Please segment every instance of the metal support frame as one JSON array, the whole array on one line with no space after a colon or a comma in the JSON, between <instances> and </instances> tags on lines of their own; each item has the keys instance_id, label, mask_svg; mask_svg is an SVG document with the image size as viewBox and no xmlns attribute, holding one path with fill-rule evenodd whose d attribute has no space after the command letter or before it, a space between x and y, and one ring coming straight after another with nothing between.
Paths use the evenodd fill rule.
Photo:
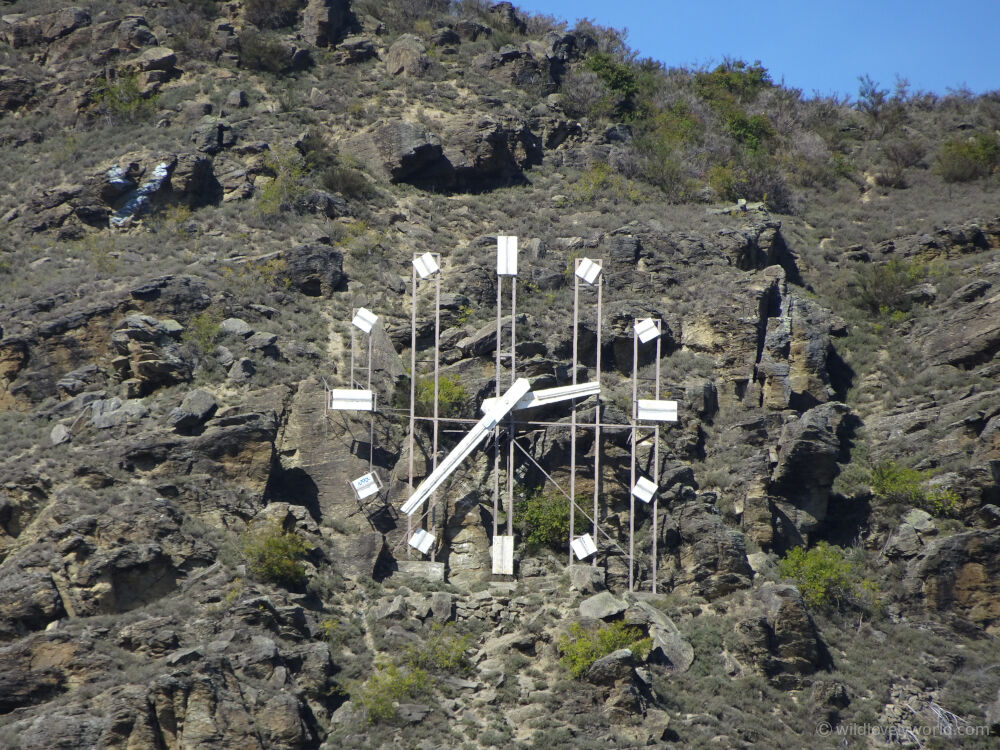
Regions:
<instances>
[{"instance_id":1,"label":"metal support frame","mask_svg":"<svg viewBox=\"0 0 1000 750\"><path fill-rule=\"evenodd\" d=\"M591 522L594 543L600 541L629 558L628 586L631 592L635 586L634 532L635 528L635 497L631 491L636 481L636 452L639 439L638 384L638 340L633 326L633 372L631 421L628 425L602 423L602 398L597 394L593 422L586 425L578 421L578 398L572 400L570 423L518 419L511 410L505 417L507 433L506 478L506 535L513 536L515 447L570 501L569 565L575 564L572 545L576 531L575 518L577 510L587 518L587 513L576 506L576 437L579 429L594 429L594 486ZM627 553L598 523L601 484L600 446L602 430L630 429L631 433L629 540ZM416 336L418 274L416 262L411 271L411 325L408 488L411 499L414 493L415 426L418 421L432 422L432 471L437 470L440 424L477 424L475 419L442 418L439 413L440 333L440 255L424 254L433 256L438 265L435 275L435 300L433 417L417 417L415 411L417 371ZM509 360L511 386L517 379L516 342L517 287L516 264L513 272L502 273L498 260L497 283L495 373L495 392L498 399L501 395L501 362L506 356ZM569 493L564 490L517 441L517 428L568 427L571 431ZM601 377L601 338L603 319L603 261L577 258L574 263L573 335L571 384L578 386L580 301L580 280L596 290L596 327L595 382L599 384ZM493 431L493 537L500 535L499 513L500 509L501 428L498 422ZM510 327L509 350L505 351L503 325L504 290L503 278L510 276ZM660 367L662 322L657 320L654 396L658 401L660 393ZM657 590L656 573L658 502L653 496L653 532L652 591ZM658 425L653 434L653 483L659 484L659 433ZM435 504L429 500L427 510L416 519L419 526L428 515L433 528ZM407 515L407 540L413 536L413 515ZM355 357L352 337L352 384ZM421 270L421 278L428 279L428 271ZM592 565L597 565L599 555L593 555ZM369 348L369 384L371 369L371 353Z\"/></svg>"},{"instance_id":2,"label":"metal support frame","mask_svg":"<svg viewBox=\"0 0 1000 750\"><path fill-rule=\"evenodd\" d=\"M575 525L576 503L576 441L578 409L576 399L571 406L570 445L570 501L568 555L568 563L571 567L574 563L572 543L576 535ZM598 520L598 507L600 480L600 431L601 401L599 393L596 398L594 424L595 434L594 457L593 526L593 538L596 544L599 537ZM574 273L573 332L571 377L573 386L577 384L579 332L579 291L581 279L577 272L583 259L577 257L574 261ZM596 344L595 375L594 382L600 383L601 375L601 341L602 317L603 274L599 274L593 286L596 286L597 297L596 304ZM603 270L603 260L591 261ZM598 556L594 555L592 565L596 565Z\"/></svg>"},{"instance_id":3,"label":"metal support frame","mask_svg":"<svg viewBox=\"0 0 1000 750\"><path fill-rule=\"evenodd\" d=\"M634 591L634 534L635 496L630 490L636 483L637 446L639 441L638 430L640 426L638 420L638 355L640 342L635 330L641 320L635 318L632 329L633 347L631 428L632 430L630 468L629 521L629 590ZM652 559L651 564L652 592L657 593L657 571L658 493L653 496L652 505ZM660 390L660 367L662 332L662 321L658 319L654 321L656 328L656 340L654 390L654 398L659 400ZM659 472L659 423L654 423L653 444L653 483L658 486Z\"/></svg>"},{"instance_id":4,"label":"metal support frame","mask_svg":"<svg viewBox=\"0 0 1000 750\"><path fill-rule=\"evenodd\" d=\"M414 485L415 425L417 420L415 413L416 382L418 378L416 354L416 333L417 289L418 279L416 261L423 256L415 253L411 265L411 336L410 359L410 393L408 447L408 492L412 496ZM441 284L440 253L430 253L439 268L434 274L435 292L435 310L433 366L433 416L429 418L432 423L432 472L437 466L439 447L439 421L440 333L440 304ZM430 516L429 522L432 528L436 525L436 505L431 503L429 512ZM413 535L413 518L407 516L407 539ZM431 561L436 561L436 547L431 547ZM407 556L411 555L410 549L407 545Z\"/></svg>"},{"instance_id":5,"label":"metal support frame","mask_svg":"<svg viewBox=\"0 0 1000 750\"><path fill-rule=\"evenodd\" d=\"M363 367L356 367L356 327L351 324L350 382L350 388L357 388L360 384L356 381L355 374L356 369L364 369L366 373L366 383L364 387L367 391L372 391L372 338L371 333L367 333L367 365ZM368 472L371 473L373 469L375 409L370 412L369 425L369 445Z\"/></svg>"}]
</instances>

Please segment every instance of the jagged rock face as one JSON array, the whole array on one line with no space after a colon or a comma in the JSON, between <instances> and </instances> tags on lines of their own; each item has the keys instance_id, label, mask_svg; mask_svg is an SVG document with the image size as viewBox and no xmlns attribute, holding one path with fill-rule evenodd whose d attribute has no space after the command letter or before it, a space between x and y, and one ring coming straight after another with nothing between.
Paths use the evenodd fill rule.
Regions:
<instances>
[{"instance_id":1,"label":"jagged rock face","mask_svg":"<svg viewBox=\"0 0 1000 750\"><path fill-rule=\"evenodd\" d=\"M356 24L351 8L349 0L309 0L302 14L301 33L308 43L321 47L331 46L340 41Z\"/></svg>"},{"instance_id":2,"label":"jagged rock face","mask_svg":"<svg viewBox=\"0 0 1000 750\"><path fill-rule=\"evenodd\" d=\"M1000 632L1000 570L1000 530L994 529L989 531L975 530L937 539L927 544L920 555L910 563L907 569L907 589L922 602L928 612L951 612L983 628L990 633Z\"/></svg>"},{"instance_id":3,"label":"jagged rock face","mask_svg":"<svg viewBox=\"0 0 1000 750\"><path fill-rule=\"evenodd\" d=\"M69 378L64 384L72 394L77 377L69 377L81 367L96 364L99 371L88 377L102 383L117 373L120 378L134 377L148 390L166 382L177 382L190 377L190 369L172 349L174 337L179 331L153 326L147 334L142 323L137 329L127 326L116 333L113 329L127 310L141 310L153 315L187 315L208 305L204 282L193 278L168 276L152 280L116 294L104 301L86 305L74 304L69 311L57 304L69 301L68 295L46 301L41 310L54 310L56 315L44 316L18 335L0 340L0 384L6 383L6 389L0 392L0 404L23 409L61 391L63 378Z\"/></svg>"},{"instance_id":4,"label":"jagged rock face","mask_svg":"<svg viewBox=\"0 0 1000 750\"><path fill-rule=\"evenodd\" d=\"M778 459L770 480L770 491L781 498L774 501L778 514L777 525L781 530L788 546L799 544L824 521L833 481L839 471L837 463L841 450L841 443L838 431L842 421L849 411L843 404L836 402L815 407L785 425L777 447Z\"/></svg>"},{"instance_id":5,"label":"jagged rock face","mask_svg":"<svg viewBox=\"0 0 1000 750\"><path fill-rule=\"evenodd\" d=\"M765 583L751 593L748 608L748 616L737 622L734 633L727 639L727 646L750 669L766 675L776 684L788 687L799 685L803 676L812 674L825 663L825 648L820 640L814 624L796 587L787 584Z\"/></svg>"},{"instance_id":6,"label":"jagged rock face","mask_svg":"<svg viewBox=\"0 0 1000 750\"><path fill-rule=\"evenodd\" d=\"M426 71L430 64L429 58L425 55L426 49L419 37L411 34L403 34L389 48L385 55L384 60L387 72L392 75L404 74L419 77Z\"/></svg>"},{"instance_id":7,"label":"jagged rock face","mask_svg":"<svg viewBox=\"0 0 1000 750\"><path fill-rule=\"evenodd\" d=\"M448 126L439 137L410 122L397 121L378 126L368 133L352 138L350 142L353 150L369 167L386 176L393 182L402 182L439 190L477 191L517 183L523 180L523 170L539 162L541 158L541 142L523 122L484 118L475 123L461 122Z\"/></svg>"},{"instance_id":8,"label":"jagged rock face","mask_svg":"<svg viewBox=\"0 0 1000 750\"><path fill-rule=\"evenodd\" d=\"M673 514L676 520L661 525L667 543L673 539L678 546L665 560L661 569L664 576L672 575L672 583L675 589L696 593L708 599L714 599L748 585L753 574L746 559L745 541L740 533L728 530L714 506L703 500L688 501Z\"/></svg>"}]
</instances>

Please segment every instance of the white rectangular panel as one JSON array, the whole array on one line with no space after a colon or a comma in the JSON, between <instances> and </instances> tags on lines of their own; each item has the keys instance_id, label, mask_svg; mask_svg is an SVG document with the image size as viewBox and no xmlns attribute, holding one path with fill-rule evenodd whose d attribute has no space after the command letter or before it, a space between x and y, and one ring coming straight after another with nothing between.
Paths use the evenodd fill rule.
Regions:
<instances>
[{"instance_id":1,"label":"white rectangular panel","mask_svg":"<svg viewBox=\"0 0 1000 750\"><path fill-rule=\"evenodd\" d=\"M440 267L437 261L431 253L428 252L413 259L413 265L421 279L425 279L433 275L439 271Z\"/></svg>"},{"instance_id":2,"label":"white rectangular panel","mask_svg":"<svg viewBox=\"0 0 1000 750\"><path fill-rule=\"evenodd\" d=\"M597 552L597 547L591 535L586 534L574 539L571 543L571 547L578 560L583 560Z\"/></svg>"},{"instance_id":3,"label":"white rectangular panel","mask_svg":"<svg viewBox=\"0 0 1000 750\"><path fill-rule=\"evenodd\" d=\"M576 268L576 275L587 284L592 285L596 282L602 271L602 264L598 261L596 262L588 258L582 258Z\"/></svg>"},{"instance_id":4,"label":"white rectangular panel","mask_svg":"<svg viewBox=\"0 0 1000 750\"><path fill-rule=\"evenodd\" d=\"M329 393L328 406L329 410L374 411L374 395L371 390L353 389L330 389Z\"/></svg>"},{"instance_id":5,"label":"white rectangular panel","mask_svg":"<svg viewBox=\"0 0 1000 750\"><path fill-rule=\"evenodd\" d=\"M518 238L515 236L497 236L497 274L501 276L517 276L517 250Z\"/></svg>"},{"instance_id":6,"label":"white rectangular panel","mask_svg":"<svg viewBox=\"0 0 1000 750\"><path fill-rule=\"evenodd\" d=\"M356 495L359 500L369 497L378 493L380 489L380 483L374 473L369 473L351 481L351 485Z\"/></svg>"},{"instance_id":7,"label":"white rectangular panel","mask_svg":"<svg viewBox=\"0 0 1000 750\"><path fill-rule=\"evenodd\" d=\"M365 333L370 333L375 323L379 317L365 308L361 307L356 311L352 320L352 324L361 330Z\"/></svg>"},{"instance_id":8,"label":"white rectangular panel","mask_svg":"<svg viewBox=\"0 0 1000 750\"><path fill-rule=\"evenodd\" d=\"M408 542L410 546L425 554L430 550L435 540L435 536L423 529L418 529L411 537Z\"/></svg>"},{"instance_id":9,"label":"white rectangular panel","mask_svg":"<svg viewBox=\"0 0 1000 750\"><path fill-rule=\"evenodd\" d=\"M634 326L635 334L639 341L644 344L657 338L660 334L659 327L654 320L648 318L636 322Z\"/></svg>"},{"instance_id":10,"label":"white rectangular panel","mask_svg":"<svg viewBox=\"0 0 1000 750\"><path fill-rule=\"evenodd\" d=\"M632 494L638 499L645 503L649 503L658 489L657 485L645 477L640 477L632 489Z\"/></svg>"},{"instance_id":11,"label":"white rectangular panel","mask_svg":"<svg viewBox=\"0 0 1000 750\"><path fill-rule=\"evenodd\" d=\"M496 575L514 575L514 570L513 566L514 536L499 535L494 537L492 553L492 572Z\"/></svg>"},{"instance_id":12,"label":"white rectangular panel","mask_svg":"<svg viewBox=\"0 0 1000 750\"><path fill-rule=\"evenodd\" d=\"M649 400L639 399L637 402L637 418L642 421L654 421L658 422L678 420L678 402L665 400Z\"/></svg>"}]
</instances>

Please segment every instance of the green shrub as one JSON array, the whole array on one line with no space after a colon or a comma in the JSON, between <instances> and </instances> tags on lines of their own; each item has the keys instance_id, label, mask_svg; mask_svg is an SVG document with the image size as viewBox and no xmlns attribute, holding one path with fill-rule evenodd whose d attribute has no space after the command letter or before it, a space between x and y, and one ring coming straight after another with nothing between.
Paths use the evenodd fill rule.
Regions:
<instances>
[{"instance_id":1,"label":"green shrub","mask_svg":"<svg viewBox=\"0 0 1000 750\"><path fill-rule=\"evenodd\" d=\"M362 686L357 695L358 702L364 710L368 723L375 723L395 717L395 708L393 703L405 698L424 697L429 686L428 674L421 668L402 668L394 664L390 663L377 670Z\"/></svg>"},{"instance_id":2,"label":"green shrub","mask_svg":"<svg viewBox=\"0 0 1000 750\"><path fill-rule=\"evenodd\" d=\"M779 574L795 581L806 604L812 607L821 607L848 602L864 607L877 606L877 585L872 581L863 577L860 567L847 558L844 549L820 541L816 546L808 550L802 547L792 548L778 564Z\"/></svg>"},{"instance_id":3,"label":"green shrub","mask_svg":"<svg viewBox=\"0 0 1000 750\"><path fill-rule=\"evenodd\" d=\"M988 176L1000 167L1000 138L994 133L979 133L967 139L951 140L943 144L935 160L934 169L946 182L965 182Z\"/></svg>"},{"instance_id":4,"label":"green shrub","mask_svg":"<svg viewBox=\"0 0 1000 750\"><path fill-rule=\"evenodd\" d=\"M926 268L920 263L894 258L884 264L863 264L855 272L852 284L855 305L868 312L877 313L884 311L890 313L897 310L907 311L911 304L906 292L926 277Z\"/></svg>"},{"instance_id":5,"label":"green shrub","mask_svg":"<svg viewBox=\"0 0 1000 750\"><path fill-rule=\"evenodd\" d=\"M304 159L299 152L291 148L269 152L265 155L264 168L272 178L257 194L256 210L260 216L272 217L294 209L298 199L302 197L305 191L303 180L305 173Z\"/></svg>"},{"instance_id":6,"label":"green shrub","mask_svg":"<svg viewBox=\"0 0 1000 750\"><path fill-rule=\"evenodd\" d=\"M191 317L182 334L182 340L191 343L201 354L208 354L213 350L215 342L219 334L219 326L220 322L218 314L210 310L206 310Z\"/></svg>"},{"instance_id":7,"label":"green shrub","mask_svg":"<svg viewBox=\"0 0 1000 750\"><path fill-rule=\"evenodd\" d=\"M515 503L515 520L523 542L530 551L544 547L560 550L565 548L569 539L569 520L570 504L568 499L560 492L551 491L532 495ZM574 522L575 530L582 530L588 528L588 520L578 509ZM586 502L586 498L580 496L576 503Z\"/></svg>"},{"instance_id":8,"label":"green shrub","mask_svg":"<svg viewBox=\"0 0 1000 750\"><path fill-rule=\"evenodd\" d=\"M159 94L144 95L139 86L137 75L132 74L112 80L101 78L96 81L94 90L91 96L98 111L108 117L118 121L133 122L150 118L155 112Z\"/></svg>"},{"instance_id":9,"label":"green shrub","mask_svg":"<svg viewBox=\"0 0 1000 750\"><path fill-rule=\"evenodd\" d=\"M460 382L458 376L439 376L438 383L438 412L440 417L461 417L466 414L470 403L469 395ZM417 383L414 408L417 416L426 417L433 417L434 380L432 376L419 378Z\"/></svg>"},{"instance_id":10,"label":"green shrub","mask_svg":"<svg viewBox=\"0 0 1000 750\"><path fill-rule=\"evenodd\" d=\"M925 489L923 485L932 475L932 471L922 471L902 466L888 459L877 464L871 472L871 481L872 493L875 499L887 503L897 503L920 508L936 516L947 516L953 512L959 500L958 494L951 490L939 488Z\"/></svg>"},{"instance_id":11,"label":"green shrub","mask_svg":"<svg viewBox=\"0 0 1000 750\"><path fill-rule=\"evenodd\" d=\"M612 172L609 166L603 163L598 163L582 174L572 187L574 201L581 203L588 203L600 199L607 199L616 203L623 202L638 204L642 201L642 195L635 183Z\"/></svg>"},{"instance_id":12,"label":"green shrub","mask_svg":"<svg viewBox=\"0 0 1000 750\"><path fill-rule=\"evenodd\" d=\"M759 93L773 85L768 71L756 60L751 66L741 60L726 60L710 72L702 72L695 75L694 87L697 94L710 103L721 103L750 102L757 98Z\"/></svg>"},{"instance_id":13,"label":"green shrub","mask_svg":"<svg viewBox=\"0 0 1000 750\"><path fill-rule=\"evenodd\" d=\"M245 538L242 548L242 552L251 573L256 579L294 588L300 587L305 581L305 569L301 562L311 548L297 533L284 530L278 522L250 534Z\"/></svg>"},{"instance_id":14,"label":"green shrub","mask_svg":"<svg viewBox=\"0 0 1000 750\"><path fill-rule=\"evenodd\" d=\"M581 677L595 661L619 649L628 648L643 658L647 656L652 644L651 638L644 638L641 628L627 625L622 621L617 621L596 630L587 631L577 623L571 624L569 635L561 637L556 644L562 656L560 662L570 673L574 677Z\"/></svg>"},{"instance_id":15,"label":"green shrub","mask_svg":"<svg viewBox=\"0 0 1000 750\"><path fill-rule=\"evenodd\" d=\"M262 29L275 29L293 26L296 22L298 12L303 3L299 0L243 0L244 15L247 21Z\"/></svg>"},{"instance_id":16,"label":"green shrub","mask_svg":"<svg viewBox=\"0 0 1000 750\"><path fill-rule=\"evenodd\" d=\"M760 151L776 137L776 131L766 115L754 115L750 116L738 111L729 114L726 119L726 127L732 137L752 153Z\"/></svg>"},{"instance_id":17,"label":"green shrub","mask_svg":"<svg viewBox=\"0 0 1000 750\"><path fill-rule=\"evenodd\" d=\"M614 55L604 52L596 52L589 55L584 62L584 67L594 73L607 87L615 98L614 109L615 113L621 115L634 109L635 105L634 98L639 90L636 73L629 64L618 59Z\"/></svg>"},{"instance_id":18,"label":"green shrub","mask_svg":"<svg viewBox=\"0 0 1000 750\"><path fill-rule=\"evenodd\" d=\"M265 71L273 73L284 73L292 68L292 51L289 45L279 38L271 33L260 32L253 28L246 28L241 31L239 36L240 50L240 66L252 70Z\"/></svg>"},{"instance_id":19,"label":"green shrub","mask_svg":"<svg viewBox=\"0 0 1000 750\"><path fill-rule=\"evenodd\" d=\"M418 669L449 672L469 672L473 667L466 654L472 638L471 634L457 635L454 623L450 622L444 625L434 624L430 635L420 647L409 647L404 658L406 666L411 670Z\"/></svg>"}]
</instances>

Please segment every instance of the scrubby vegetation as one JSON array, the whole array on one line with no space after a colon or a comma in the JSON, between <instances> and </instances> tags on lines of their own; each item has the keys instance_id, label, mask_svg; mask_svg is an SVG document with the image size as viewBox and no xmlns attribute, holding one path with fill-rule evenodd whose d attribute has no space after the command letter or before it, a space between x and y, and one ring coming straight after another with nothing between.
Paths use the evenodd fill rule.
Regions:
<instances>
[{"instance_id":1,"label":"scrubby vegetation","mask_svg":"<svg viewBox=\"0 0 1000 750\"><path fill-rule=\"evenodd\" d=\"M304 539L296 532L283 529L280 524L274 523L264 528L249 532L243 542L242 552L251 573L256 579L294 588L302 586L306 578L306 572L302 562L310 548Z\"/></svg>"},{"instance_id":2,"label":"scrubby vegetation","mask_svg":"<svg viewBox=\"0 0 1000 750\"><path fill-rule=\"evenodd\" d=\"M878 606L878 585L864 575L864 568L849 556L845 550L822 541L811 548L796 547L791 550L779 561L778 568L781 575L794 581L807 604L812 607L822 607L852 605L869 609Z\"/></svg>"},{"instance_id":3,"label":"scrubby vegetation","mask_svg":"<svg viewBox=\"0 0 1000 750\"><path fill-rule=\"evenodd\" d=\"M628 648L642 659L651 646L651 640L644 637L640 628L627 625L621 621L616 621L588 632L576 622L569 627L569 634L560 638L558 648L562 655L561 664L574 677L581 677L595 661L620 649Z\"/></svg>"}]
</instances>

